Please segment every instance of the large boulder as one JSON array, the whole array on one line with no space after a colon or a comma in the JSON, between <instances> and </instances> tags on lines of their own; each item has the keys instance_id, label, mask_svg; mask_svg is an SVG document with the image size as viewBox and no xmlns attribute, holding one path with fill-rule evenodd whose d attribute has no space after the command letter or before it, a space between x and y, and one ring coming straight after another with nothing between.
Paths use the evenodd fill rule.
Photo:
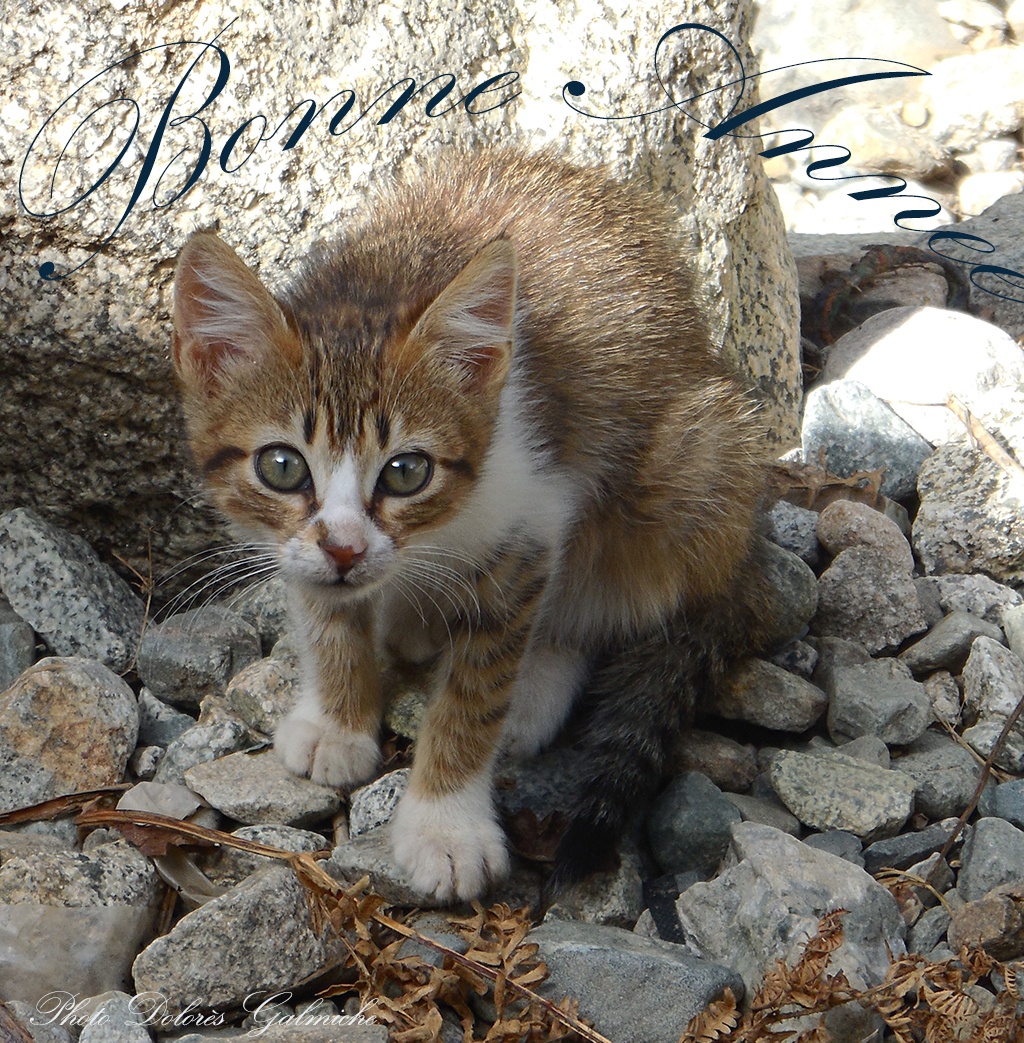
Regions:
<instances>
[{"instance_id":1,"label":"large boulder","mask_svg":"<svg viewBox=\"0 0 1024 1043\"><path fill-rule=\"evenodd\" d=\"M293 7L253 8L233 22L186 5L164 10L90 0L71 5L42 0L30 17L10 22L0 63L0 159L13 175L0 183L0 286L0 365L5 375L0 420L5 435L0 502L30 506L84 536L106 556L115 549L146 575L148 532L156 574L206 544L218 529L212 513L198 502L167 354L173 258L193 228L215 225L272 286L279 286L309 249L364 204L372 187L446 149L490 142L557 143L579 162L600 162L671 197L691 239L716 341L763 388L776 441L793 441L799 394L795 275L775 197L768 189L752 137L706 140L705 129L727 115L739 89L710 90L736 72L730 49L713 33L689 31L668 38L657 69L678 107L673 111L655 73L655 49L662 34L684 22L708 23L734 42L750 70L751 0L549 5L513 0L483 7L465 0L438 10L314 1ZM424 89L400 107L407 76ZM583 95L561 94L571 80L585 84ZM653 110L668 110L643 118L605 119ZM53 265L51 281L40 278L40 266ZM207 127L211 154L201 165ZM512 71L474 96L473 89Z\"/></svg>"}]
</instances>

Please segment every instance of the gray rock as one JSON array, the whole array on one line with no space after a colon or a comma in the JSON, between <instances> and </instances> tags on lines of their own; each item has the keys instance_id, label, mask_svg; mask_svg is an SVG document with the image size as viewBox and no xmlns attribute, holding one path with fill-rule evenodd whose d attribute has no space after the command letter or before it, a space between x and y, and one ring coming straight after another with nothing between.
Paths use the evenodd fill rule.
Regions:
<instances>
[{"instance_id":1,"label":"gray rock","mask_svg":"<svg viewBox=\"0 0 1024 1043\"><path fill-rule=\"evenodd\" d=\"M678 736L671 749L664 774L673 775L689 772L696 772L706 777L719 789L740 792L745 792L757 775L756 750L752 745L740 743L725 736L691 727Z\"/></svg>"},{"instance_id":2,"label":"gray rock","mask_svg":"<svg viewBox=\"0 0 1024 1043\"><path fill-rule=\"evenodd\" d=\"M78 791L120 783L137 737L139 717L135 696L124 680L96 661L78 658L45 658L33 666L0 696L0 812Z\"/></svg>"},{"instance_id":3,"label":"gray rock","mask_svg":"<svg viewBox=\"0 0 1024 1043\"><path fill-rule=\"evenodd\" d=\"M60 656L83 656L99 660L117 672L127 669L136 651L143 626L144 605L121 577L101 561L85 541L46 522L31 510L22 508L0 515L0 586L14 610L44 638L50 648Z\"/></svg>"},{"instance_id":4,"label":"gray rock","mask_svg":"<svg viewBox=\"0 0 1024 1043\"><path fill-rule=\"evenodd\" d=\"M881 312L839 339L831 349L822 380L828 382L843 378L864 384L932 445L963 441L964 426L945 406L947 395L954 394L972 410L981 394L998 385L1014 386L1024 379L1024 352L1004 330L964 312L930 307L903 307Z\"/></svg>"},{"instance_id":5,"label":"gray rock","mask_svg":"<svg viewBox=\"0 0 1024 1043\"><path fill-rule=\"evenodd\" d=\"M947 669L955 673L960 673L976 637L983 636L1002 643L1003 635L1000 628L966 612L954 611L930 629L926 635L901 653L900 658L916 674L928 674L940 669Z\"/></svg>"},{"instance_id":6,"label":"gray rock","mask_svg":"<svg viewBox=\"0 0 1024 1043\"><path fill-rule=\"evenodd\" d=\"M920 507L913 526L914 549L928 574L959 573L983 573L1001 582L1016 585L1024 584L1024 519L1021 515L1017 481L985 454L969 445L947 445L939 448L922 468L919 479Z\"/></svg>"},{"instance_id":7,"label":"gray rock","mask_svg":"<svg viewBox=\"0 0 1024 1043\"><path fill-rule=\"evenodd\" d=\"M1002 627L1006 638L1006 642L1015 655L1024 659L1024 606L1020 605L1004 607L1002 614Z\"/></svg>"},{"instance_id":8,"label":"gray rock","mask_svg":"<svg viewBox=\"0 0 1024 1043\"><path fill-rule=\"evenodd\" d=\"M1024 271L1024 195L1008 195L999 200L980 215L949 226L945 229L975 235L992 244L994 251L992 260L999 265L1017 271ZM997 277L979 275L977 283L1000 294L1006 294L1009 300L991 293L982 292L976 296L992 314L992 322L1016 342L1024 333L1024 314L1016 297ZM974 248L982 245L974 243L955 244L948 240L943 251L953 257L964 259L970 264L977 264L978 254Z\"/></svg>"},{"instance_id":9,"label":"gray rock","mask_svg":"<svg viewBox=\"0 0 1024 1043\"><path fill-rule=\"evenodd\" d=\"M766 610L766 617L770 624L770 635L776 643L780 644L803 635L817 608L817 581L812 570L796 555L767 540L762 540L763 558L762 565L772 599Z\"/></svg>"},{"instance_id":10,"label":"gray rock","mask_svg":"<svg viewBox=\"0 0 1024 1043\"><path fill-rule=\"evenodd\" d=\"M993 787L991 791L987 791L979 805L979 811L984 815L1000 818L1020 829L1024 830L1024 779L1014 779Z\"/></svg>"},{"instance_id":11,"label":"gray rock","mask_svg":"<svg viewBox=\"0 0 1024 1043\"><path fill-rule=\"evenodd\" d=\"M817 566L822 556L817 536L817 512L799 507L784 500L779 500L767 514L769 526L769 538L780 547L798 556L811 567Z\"/></svg>"},{"instance_id":12,"label":"gray rock","mask_svg":"<svg viewBox=\"0 0 1024 1043\"><path fill-rule=\"evenodd\" d=\"M692 885L675 903L686 936L709 960L725 960L741 974L748 989L757 989L764 973L779 958L789 963L799 956L803 942L815 933L820 916L840 907L850 910L843 918L845 939L833 955L833 970L842 970L856 987L865 988L881 983L889 966L887 947L896 956L904 951L904 925L892 896L861 869L836 856L815 849L769 827L743 823L734 827L734 864L712 882Z\"/></svg>"},{"instance_id":13,"label":"gray rock","mask_svg":"<svg viewBox=\"0 0 1024 1043\"><path fill-rule=\"evenodd\" d=\"M825 465L830 473L844 477L860 472L883 470L881 490L884 495L903 500L915 493L917 476L923 461L931 455L932 447L920 434L860 382L853 380L838 380L813 389L807 396L802 431L802 447L805 460L817 461L820 447L825 449Z\"/></svg>"},{"instance_id":14,"label":"gray rock","mask_svg":"<svg viewBox=\"0 0 1024 1043\"><path fill-rule=\"evenodd\" d=\"M777 800L734 793L724 793L725 798L738 809L743 821L766 825L798 837L802 831L800 821L782 806Z\"/></svg>"},{"instance_id":15,"label":"gray rock","mask_svg":"<svg viewBox=\"0 0 1024 1043\"><path fill-rule=\"evenodd\" d=\"M497 806L501 812L512 815L524 808L530 808L540 819L552 812L569 813L574 809L577 797L579 779L585 773L584 758L580 751L557 747L525 760L518 760L507 757L500 759L497 766L495 794Z\"/></svg>"},{"instance_id":16,"label":"gray rock","mask_svg":"<svg viewBox=\"0 0 1024 1043\"><path fill-rule=\"evenodd\" d=\"M158 699L148 689L143 688L139 695L139 705L140 719L138 741L143 744L157 746L165 748L197 723L194 718L177 710Z\"/></svg>"},{"instance_id":17,"label":"gray rock","mask_svg":"<svg viewBox=\"0 0 1024 1043\"><path fill-rule=\"evenodd\" d=\"M44 835L0 829L0 866L12 858L23 857L31 858L39 853L48 852L65 852L73 850L59 838L51 835Z\"/></svg>"},{"instance_id":18,"label":"gray rock","mask_svg":"<svg viewBox=\"0 0 1024 1043\"><path fill-rule=\"evenodd\" d=\"M153 927L162 888L151 862L124 840L98 847L89 854L70 852L40 852L28 857L13 857L0 866L0 974L6 999L18 999L34 1004L48 992L58 991L87 996L122 987L138 945Z\"/></svg>"},{"instance_id":19,"label":"gray rock","mask_svg":"<svg viewBox=\"0 0 1024 1043\"><path fill-rule=\"evenodd\" d=\"M818 831L841 830L850 832L868 842L898 832L913 811L915 787L914 780L899 772L886 770L834 754L827 756L781 751L771 764L771 782L780 799L804 824Z\"/></svg>"},{"instance_id":20,"label":"gray rock","mask_svg":"<svg viewBox=\"0 0 1024 1043\"><path fill-rule=\"evenodd\" d=\"M890 768L890 757L889 750L884 741L873 735L864 735L844 743L838 747L822 747L821 751L813 751L829 753L839 752L842 756L874 764L886 769Z\"/></svg>"},{"instance_id":21,"label":"gray rock","mask_svg":"<svg viewBox=\"0 0 1024 1043\"><path fill-rule=\"evenodd\" d=\"M865 664L873 661L871 656L861 643L834 637L820 637L812 639L814 646L818 651L819 657L813 677L814 683L826 692L833 687L835 669L841 666Z\"/></svg>"},{"instance_id":22,"label":"gray rock","mask_svg":"<svg viewBox=\"0 0 1024 1043\"><path fill-rule=\"evenodd\" d=\"M973 831L964 843L961 858L961 868L957 883L957 891L965 901L970 902L983 897L994 888L1004 884L1024 884L1024 832L999 818L981 818L974 826Z\"/></svg>"},{"instance_id":23,"label":"gray rock","mask_svg":"<svg viewBox=\"0 0 1024 1043\"><path fill-rule=\"evenodd\" d=\"M997 888L981 899L967 903L954 913L947 934L950 947L959 950L964 947L980 948L994 958L1009 961L1024 955L1024 918L1021 914L1020 904L1022 889L1020 883Z\"/></svg>"},{"instance_id":24,"label":"gray rock","mask_svg":"<svg viewBox=\"0 0 1024 1043\"><path fill-rule=\"evenodd\" d=\"M749 659L731 671L716 691L714 711L721 716L781 731L802 733L814 725L827 707L827 695L814 685L779 667L760 659Z\"/></svg>"},{"instance_id":25,"label":"gray rock","mask_svg":"<svg viewBox=\"0 0 1024 1043\"><path fill-rule=\"evenodd\" d=\"M368 784L351 792L349 799L349 837L353 838L390 821L399 800L408 788L410 769L400 769L388 773Z\"/></svg>"},{"instance_id":26,"label":"gray rock","mask_svg":"<svg viewBox=\"0 0 1024 1043\"><path fill-rule=\"evenodd\" d=\"M418 932L428 938L460 954L466 954L470 945L445 914L427 910L412 917L406 922ZM399 955L404 956L416 955L426 963L440 968L445 958L437 951L413 939L409 939L402 944Z\"/></svg>"},{"instance_id":27,"label":"gray rock","mask_svg":"<svg viewBox=\"0 0 1024 1043\"><path fill-rule=\"evenodd\" d=\"M183 612L147 629L138 657L137 670L144 682L159 699L179 706L197 709L206 694L223 694L229 681L247 666L259 659L261 654L259 636L251 625L235 614L217 606L209 605L203 608Z\"/></svg>"},{"instance_id":28,"label":"gray rock","mask_svg":"<svg viewBox=\"0 0 1024 1043\"><path fill-rule=\"evenodd\" d=\"M945 936L951 921L949 912L943 906L939 905L925 911L908 931L907 942L907 949L909 953L929 954Z\"/></svg>"},{"instance_id":29,"label":"gray rock","mask_svg":"<svg viewBox=\"0 0 1024 1043\"><path fill-rule=\"evenodd\" d=\"M326 924L318 934L312 928L306 890L289 866L274 865L255 873L242 883L183 917L168 934L159 937L138 955L132 969L137 992L156 992L165 999L170 1014L192 1005L221 1008L238 1005L252 993L286 991L290 985L318 973L343 958L346 946Z\"/></svg>"},{"instance_id":30,"label":"gray rock","mask_svg":"<svg viewBox=\"0 0 1024 1043\"><path fill-rule=\"evenodd\" d=\"M853 547L841 552L819 579L819 609L812 623L812 632L822 636L840 637L860 643L871 653L895 650L906 639L925 630L927 625L920 611L914 586L909 571L900 568L889 554L867 547Z\"/></svg>"},{"instance_id":31,"label":"gray rock","mask_svg":"<svg viewBox=\"0 0 1024 1043\"><path fill-rule=\"evenodd\" d=\"M428 692L416 687L399 685L389 700L384 713L384 723L398 735L413 739L418 736L430 699Z\"/></svg>"},{"instance_id":32,"label":"gray rock","mask_svg":"<svg viewBox=\"0 0 1024 1043\"><path fill-rule=\"evenodd\" d=\"M1009 607L1021 605L1021 598L1017 591L984 575L965 575L952 574L918 578L915 582L918 587L929 586L935 593L943 612L963 611L1000 626L1003 616Z\"/></svg>"},{"instance_id":33,"label":"gray rock","mask_svg":"<svg viewBox=\"0 0 1024 1043\"><path fill-rule=\"evenodd\" d=\"M909 832L877 841L864 850L865 867L868 872L874 874L883 868L905 870L943 847L956 825L956 820L952 819L935 823L920 831ZM962 833L953 851L957 851L964 838ZM966 833L970 833L971 827L966 827Z\"/></svg>"},{"instance_id":34,"label":"gray rock","mask_svg":"<svg viewBox=\"0 0 1024 1043\"><path fill-rule=\"evenodd\" d=\"M963 672L965 711L977 719L977 723L963 733L963 738L986 758L995 745L1008 717L1016 707L1024 690L1024 662L1008 649L986 637L979 637L975 641ZM1015 774L1024 771L1024 716L1017 721L1007 736L995 761L998 767Z\"/></svg>"},{"instance_id":35,"label":"gray rock","mask_svg":"<svg viewBox=\"0 0 1024 1043\"><path fill-rule=\"evenodd\" d=\"M959 687L949 671L937 671L924 681L925 690L932 704L932 711L936 720L955 728L959 725L961 716L961 697Z\"/></svg>"},{"instance_id":36,"label":"gray rock","mask_svg":"<svg viewBox=\"0 0 1024 1043\"><path fill-rule=\"evenodd\" d=\"M240 593L231 597L226 608L240 616L259 633L262 649L269 651L286 634L288 627L287 596L284 580L277 575L253 584Z\"/></svg>"},{"instance_id":37,"label":"gray rock","mask_svg":"<svg viewBox=\"0 0 1024 1043\"><path fill-rule=\"evenodd\" d=\"M552 976L539 988L542 995L557 1002L566 993L578 996L581 1014L592 1020L598 1032L621 1043L675 1043L689 1019L701 1011L728 986L739 997L744 987L738 976L728 968L693 957L674 944L643 938L618 928L553 919L530 932L526 942L539 945L537 956L548 966Z\"/></svg>"},{"instance_id":38,"label":"gray rock","mask_svg":"<svg viewBox=\"0 0 1024 1043\"><path fill-rule=\"evenodd\" d=\"M186 784L205 799L209 804L235 820L251 825L271 823L303 827L328 819L341 808L341 799L335 790L291 774L272 751L251 754L239 752L190 767L184 774Z\"/></svg>"},{"instance_id":39,"label":"gray rock","mask_svg":"<svg viewBox=\"0 0 1024 1043\"><path fill-rule=\"evenodd\" d=\"M897 523L881 512L865 504L847 500L837 500L825 507L819 516L817 533L821 543L833 556L853 547L868 547L890 555L899 568L909 572L914 568L913 555L908 542Z\"/></svg>"},{"instance_id":40,"label":"gray rock","mask_svg":"<svg viewBox=\"0 0 1024 1043\"><path fill-rule=\"evenodd\" d=\"M1024 120L1024 79L1012 48L990 48L980 53L948 58L933 66L921 88L922 100L930 112L929 135L940 144L952 149L967 152L982 142L1019 129ZM983 105L972 104L968 99L987 98Z\"/></svg>"},{"instance_id":41,"label":"gray rock","mask_svg":"<svg viewBox=\"0 0 1024 1043\"><path fill-rule=\"evenodd\" d=\"M657 798L647 819L647 833L655 859L664 873L679 873L694 870L706 878L715 873L730 844L731 826L741 820L740 813L707 778L694 771L676 777Z\"/></svg>"},{"instance_id":42,"label":"gray rock","mask_svg":"<svg viewBox=\"0 0 1024 1043\"><path fill-rule=\"evenodd\" d=\"M129 759L129 768L137 780L144 781L153 781L160 762L163 758L166 751L163 747L138 745Z\"/></svg>"},{"instance_id":43,"label":"gray rock","mask_svg":"<svg viewBox=\"0 0 1024 1043\"><path fill-rule=\"evenodd\" d=\"M909 745L904 754L895 758L891 767L910 776L917 784L915 808L930 819L943 819L960 815L975 793L981 774L981 766L968 750L942 733L928 730L918 739Z\"/></svg>"},{"instance_id":44,"label":"gray rock","mask_svg":"<svg viewBox=\"0 0 1024 1043\"><path fill-rule=\"evenodd\" d=\"M34 632L30 626L15 613L4 599L0 598L0 693L9 686L36 661L36 641Z\"/></svg>"},{"instance_id":45,"label":"gray rock","mask_svg":"<svg viewBox=\"0 0 1024 1043\"><path fill-rule=\"evenodd\" d=\"M159 764L153 781L159 783L184 783L186 771L193 767L239 751L252 746L252 736L239 721L223 721L215 724L198 724L187 730L171 743Z\"/></svg>"},{"instance_id":46,"label":"gray rock","mask_svg":"<svg viewBox=\"0 0 1024 1043\"><path fill-rule=\"evenodd\" d=\"M131 995L121 992L115 992L96 1005L88 1023L83 1029L79 1038L79 1043L152 1043L152 1035L142 1023L144 1016L133 1008Z\"/></svg>"},{"instance_id":47,"label":"gray rock","mask_svg":"<svg viewBox=\"0 0 1024 1043\"><path fill-rule=\"evenodd\" d=\"M46 1014L38 1011L34 1005L18 1000L6 1000L6 1005L25 1029L29 1032L32 1043L74 1043L74 1039L68 1027L60 1022L69 1018L69 1013L61 1014L59 1007L54 1003L52 1011L50 1003L45 1005ZM58 1005L65 998L61 997L57 1001Z\"/></svg>"},{"instance_id":48,"label":"gray rock","mask_svg":"<svg viewBox=\"0 0 1024 1043\"><path fill-rule=\"evenodd\" d=\"M834 741L841 743L863 736L876 736L887 744L906 745L921 736L932 720L931 703L922 684L913 680L909 669L897 660L883 659L865 664L834 668L830 689L827 721L829 732Z\"/></svg>"},{"instance_id":49,"label":"gray rock","mask_svg":"<svg viewBox=\"0 0 1024 1043\"><path fill-rule=\"evenodd\" d=\"M300 682L300 674L297 657L273 655L251 664L234 675L227 685L225 693L226 701L235 715L253 729L267 735L272 735L281 719L292 707L297 699Z\"/></svg>"},{"instance_id":50,"label":"gray rock","mask_svg":"<svg viewBox=\"0 0 1024 1043\"><path fill-rule=\"evenodd\" d=\"M273 863L274 859L235 848L223 847L197 856L197 861L208 878L220 885L234 886L258 870ZM232 835L242 839L294 852L315 852L331 847L321 834L289 826L274 824L252 825L233 830Z\"/></svg>"},{"instance_id":51,"label":"gray rock","mask_svg":"<svg viewBox=\"0 0 1024 1043\"><path fill-rule=\"evenodd\" d=\"M803 839L804 843L816 850L822 851L843 859L860 868L864 868L865 861L862 852L862 845L859 839L851 833L839 830L832 830L827 832L817 833L812 833Z\"/></svg>"},{"instance_id":52,"label":"gray rock","mask_svg":"<svg viewBox=\"0 0 1024 1043\"><path fill-rule=\"evenodd\" d=\"M919 607L929 627L933 627L943 619L946 614L942 606L938 588L933 577L915 577L914 586L917 594Z\"/></svg>"},{"instance_id":53,"label":"gray rock","mask_svg":"<svg viewBox=\"0 0 1024 1043\"><path fill-rule=\"evenodd\" d=\"M807 642L798 640L790 643L772 654L768 661L806 680L811 680L817 665L818 659L818 652Z\"/></svg>"},{"instance_id":54,"label":"gray rock","mask_svg":"<svg viewBox=\"0 0 1024 1043\"><path fill-rule=\"evenodd\" d=\"M336 846L329 861L324 864L325 871L337 879L352 883L367 875L370 879L370 887L392 904L430 908L440 905L436 899L414 890L404 871L398 867L394 861L388 828L384 826L368 831L355 838Z\"/></svg>"},{"instance_id":55,"label":"gray rock","mask_svg":"<svg viewBox=\"0 0 1024 1043\"><path fill-rule=\"evenodd\" d=\"M643 883L637 856L632 851L626 850L621 853L618 867L614 869L594 874L559 894L554 904L549 907L545 915L545 920L561 919L615 927L631 930L644 909Z\"/></svg>"}]
</instances>

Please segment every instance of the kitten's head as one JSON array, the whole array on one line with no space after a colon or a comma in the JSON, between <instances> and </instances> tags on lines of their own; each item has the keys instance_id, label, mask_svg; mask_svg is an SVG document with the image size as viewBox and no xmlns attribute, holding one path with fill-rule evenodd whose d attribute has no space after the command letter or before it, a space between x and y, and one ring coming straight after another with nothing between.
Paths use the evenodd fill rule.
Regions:
<instances>
[{"instance_id":1,"label":"kitten's head","mask_svg":"<svg viewBox=\"0 0 1024 1043\"><path fill-rule=\"evenodd\" d=\"M172 359L183 390L193 452L218 506L245 540L276 545L284 577L342 598L367 594L400 568L404 551L453 518L478 478L492 434L500 393L511 364L517 273L513 244L499 239L480 251L447 285L414 299L389 300L384 286L372 286L373 307L350 300L324 300L292 309L277 302L227 245L212 234L199 233L182 250L176 272Z\"/></svg>"}]
</instances>

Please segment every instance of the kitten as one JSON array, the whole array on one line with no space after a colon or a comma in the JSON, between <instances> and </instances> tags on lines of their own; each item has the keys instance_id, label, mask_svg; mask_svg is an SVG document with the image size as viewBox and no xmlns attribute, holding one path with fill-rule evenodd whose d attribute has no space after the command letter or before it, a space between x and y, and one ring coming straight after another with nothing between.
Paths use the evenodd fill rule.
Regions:
<instances>
[{"instance_id":1,"label":"kitten","mask_svg":"<svg viewBox=\"0 0 1024 1043\"><path fill-rule=\"evenodd\" d=\"M203 232L191 237L177 263L172 356L183 391L193 451L217 504L243 538L275 545L304 659L303 695L275 733L275 746L290 771L344 788L370 779L378 768L381 700L375 650L421 663L437 655L436 689L418 740L410 785L392 820L394 853L420 892L471 898L508 869L508 856L490 793L492 768L499 748L532 755L556 736L580 693L587 690L592 774L560 854L560 880L581 876L598 848L614 848L627 805L652 793L671 730L683 724L696 694L747 641L757 644L766 601L752 536L763 486L760 426L751 403L714 354L668 209L641 191L548 156L496 151L445 158L418 180L390 189L335 245L314 255L287 293L275 299L220 238Z\"/></svg>"}]
</instances>

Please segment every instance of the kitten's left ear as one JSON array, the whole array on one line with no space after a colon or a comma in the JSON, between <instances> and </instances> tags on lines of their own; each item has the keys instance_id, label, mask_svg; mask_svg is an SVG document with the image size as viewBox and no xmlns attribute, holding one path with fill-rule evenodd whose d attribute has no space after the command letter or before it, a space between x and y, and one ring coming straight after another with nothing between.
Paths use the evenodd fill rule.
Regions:
<instances>
[{"instance_id":1,"label":"kitten's left ear","mask_svg":"<svg viewBox=\"0 0 1024 1043\"><path fill-rule=\"evenodd\" d=\"M276 356L294 363L301 353L300 346L279 305L230 247L212 233L198 233L192 236L179 255L175 277L172 354L175 369L187 389L204 396L213 396L237 373L261 364Z\"/></svg>"},{"instance_id":2,"label":"kitten's left ear","mask_svg":"<svg viewBox=\"0 0 1024 1043\"><path fill-rule=\"evenodd\" d=\"M487 394L499 391L508 373L512 356L518 264L515 246L508 240L495 240L482 249L428 307L408 336L406 343L433 356L458 374L470 389Z\"/></svg>"}]
</instances>

